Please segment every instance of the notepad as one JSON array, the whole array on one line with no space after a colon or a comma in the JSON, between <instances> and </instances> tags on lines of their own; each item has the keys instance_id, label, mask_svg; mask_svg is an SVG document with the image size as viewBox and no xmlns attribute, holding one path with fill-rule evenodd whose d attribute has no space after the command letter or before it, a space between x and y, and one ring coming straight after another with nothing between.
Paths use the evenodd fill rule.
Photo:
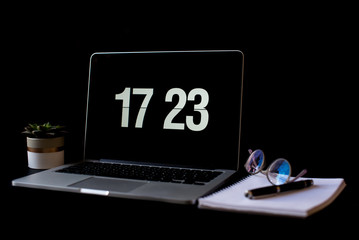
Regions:
<instances>
[{"instance_id":1,"label":"notepad","mask_svg":"<svg viewBox=\"0 0 359 240\"><path fill-rule=\"evenodd\" d=\"M262 214L277 215L294 217L305 218L321 210L331 204L339 195L345 187L346 184L343 178L299 178L302 179L313 179L314 185L310 187L299 190L292 191L265 198L257 199L249 199L245 197L245 190L267 186L271 185L263 174L255 174L247 177L240 181L233 184L228 187L211 194L203 197L198 200L198 207L204 209L208 209L229 211Z\"/></svg>"}]
</instances>

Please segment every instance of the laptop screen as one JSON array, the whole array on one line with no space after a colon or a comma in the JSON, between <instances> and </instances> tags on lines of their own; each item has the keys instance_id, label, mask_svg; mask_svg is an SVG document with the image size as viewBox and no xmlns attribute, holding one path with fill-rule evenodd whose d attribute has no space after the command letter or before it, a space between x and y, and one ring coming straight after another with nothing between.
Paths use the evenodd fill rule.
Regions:
<instances>
[{"instance_id":1,"label":"laptop screen","mask_svg":"<svg viewBox=\"0 0 359 240\"><path fill-rule=\"evenodd\" d=\"M243 54L239 51L231 51L180 51L158 52L96 53L91 56L90 64L85 146L85 159L103 159L124 160L205 168L238 170L242 90Z\"/></svg>"}]
</instances>

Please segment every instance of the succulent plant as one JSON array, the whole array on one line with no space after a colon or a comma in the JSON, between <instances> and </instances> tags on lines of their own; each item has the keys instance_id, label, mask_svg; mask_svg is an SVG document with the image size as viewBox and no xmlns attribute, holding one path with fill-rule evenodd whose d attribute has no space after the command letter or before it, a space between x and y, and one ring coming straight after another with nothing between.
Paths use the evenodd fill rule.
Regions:
<instances>
[{"instance_id":1,"label":"succulent plant","mask_svg":"<svg viewBox=\"0 0 359 240\"><path fill-rule=\"evenodd\" d=\"M65 126L55 125L57 126L51 125L48 121L47 123L41 124L29 124L25 127L25 131L21 132L26 136L32 138L51 138L63 136L68 132L65 130Z\"/></svg>"}]
</instances>

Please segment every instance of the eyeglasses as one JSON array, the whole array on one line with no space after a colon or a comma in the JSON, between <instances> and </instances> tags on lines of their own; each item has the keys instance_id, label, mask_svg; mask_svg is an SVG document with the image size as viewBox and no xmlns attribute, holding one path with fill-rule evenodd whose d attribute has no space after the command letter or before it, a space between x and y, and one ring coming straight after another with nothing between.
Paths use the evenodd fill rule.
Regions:
<instances>
[{"instance_id":1,"label":"eyeglasses","mask_svg":"<svg viewBox=\"0 0 359 240\"><path fill-rule=\"evenodd\" d=\"M250 154L247 161L244 166L248 173L253 175L259 172L265 174L269 182L274 185L279 185L291 182L293 182L300 177L304 175L307 171L306 169L302 170L296 177L290 180L291 174L291 165L286 159L282 158L277 158L274 162L270 164L267 170L263 170L265 163L265 156L262 150L258 149L253 152L251 149L248 150Z\"/></svg>"}]
</instances>

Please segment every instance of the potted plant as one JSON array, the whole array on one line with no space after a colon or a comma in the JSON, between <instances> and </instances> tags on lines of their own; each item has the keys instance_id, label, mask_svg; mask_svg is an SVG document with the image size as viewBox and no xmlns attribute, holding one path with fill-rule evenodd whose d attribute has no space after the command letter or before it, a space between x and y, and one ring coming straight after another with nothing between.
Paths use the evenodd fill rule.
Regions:
<instances>
[{"instance_id":1,"label":"potted plant","mask_svg":"<svg viewBox=\"0 0 359 240\"><path fill-rule=\"evenodd\" d=\"M57 125L55 126L48 122L43 124L28 124L25 129L22 133L27 137L27 145L28 167L35 169L47 169L62 165L64 164L64 137L67 132L64 126Z\"/></svg>"}]
</instances>

